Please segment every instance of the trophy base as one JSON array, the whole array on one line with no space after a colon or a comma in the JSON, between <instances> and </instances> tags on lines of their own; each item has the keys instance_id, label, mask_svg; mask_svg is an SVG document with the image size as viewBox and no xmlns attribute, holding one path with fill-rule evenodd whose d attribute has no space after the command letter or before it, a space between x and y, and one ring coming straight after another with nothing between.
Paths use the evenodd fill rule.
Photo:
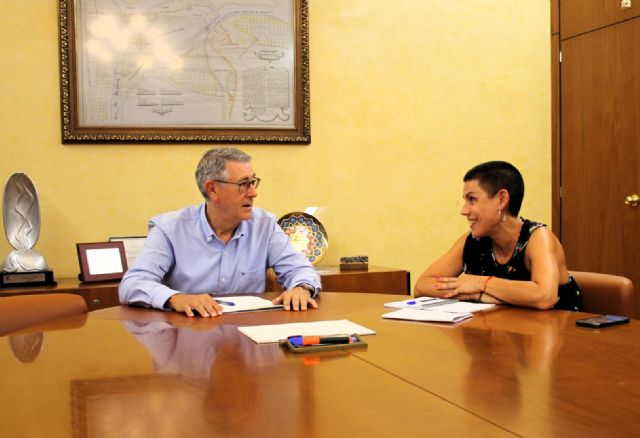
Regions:
<instances>
[{"instance_id":1,"label":"trophy base","mask_svg":"<svg viewBox=\"0 0 640 438\"><path fill-rule=\"evenodd\" d=\"M0 272L0 288L23 287L46 286L53 286L57 284L54 278L53 272L45 270L43 271L19 272Z\"/></svg>"}]
</instances>

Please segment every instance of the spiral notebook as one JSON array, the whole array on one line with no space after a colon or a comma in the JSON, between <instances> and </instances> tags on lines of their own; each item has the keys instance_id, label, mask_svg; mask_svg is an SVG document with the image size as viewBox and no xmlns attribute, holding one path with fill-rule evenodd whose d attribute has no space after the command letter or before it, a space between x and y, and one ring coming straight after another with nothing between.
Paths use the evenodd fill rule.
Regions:
<instances>
[{"instance_id":1,"label":"spiral notebook","mask_svg":"<svg viewBox=\"0 0 640 438\"><path fill-rule=\"evenodd\" d=\"M423 310L456 313L469 313L477 311L484 310L494 307L494 304L477 303L473 302L461 301L454 299L447 299L431 297L421 297L387 303L383 306L389 308Z\"/></svg>"}]
</instances>

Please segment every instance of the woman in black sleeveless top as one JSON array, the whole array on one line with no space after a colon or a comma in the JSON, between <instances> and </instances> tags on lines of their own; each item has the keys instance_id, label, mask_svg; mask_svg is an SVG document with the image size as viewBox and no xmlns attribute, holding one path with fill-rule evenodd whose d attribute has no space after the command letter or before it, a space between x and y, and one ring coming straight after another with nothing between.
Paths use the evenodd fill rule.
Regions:
<instances>
[{"instance_id":1,"label":"woman in black sleeveless top","mask_svg":"<svg viewBox=\"0 0 640 438\"><path fill-rule=\"evenodd\" d=\"M469 221L470 231L459 238L450 250L430 266L418 279L415 289L415 296L425 295L493 303L503 303L540 309L561 309L579 311L581 306L579 287L568 273L563 249L559 241L545 225L518 217L524 193L524 184L520 172L511 164L501 161L482 163L468 171L464 178L462 215Z\"/></svg>"}]
</instances>

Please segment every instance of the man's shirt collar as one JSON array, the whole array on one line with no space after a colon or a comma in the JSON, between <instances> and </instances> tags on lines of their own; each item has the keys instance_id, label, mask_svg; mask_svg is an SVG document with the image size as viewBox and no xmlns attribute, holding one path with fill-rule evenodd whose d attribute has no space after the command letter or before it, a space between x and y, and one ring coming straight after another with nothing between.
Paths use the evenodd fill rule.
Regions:
<instances>
[{"instance_id":1,"label":"man's shirt collar","mask_svg":"<svg viewBox=\"0 0 640 438\"><path fill-rule=\"evenodd\" d=\"M208 220L206 213L206 202L201 205L199 215L199 219L200 227L202 231L204 239L209 243L213 240L216 239L220 240L211 226ZM249 230L249 226L248 221L242 221L237 227L231 240L233 240L244 236L248 234Z\"/></svg>"}]
</instances>

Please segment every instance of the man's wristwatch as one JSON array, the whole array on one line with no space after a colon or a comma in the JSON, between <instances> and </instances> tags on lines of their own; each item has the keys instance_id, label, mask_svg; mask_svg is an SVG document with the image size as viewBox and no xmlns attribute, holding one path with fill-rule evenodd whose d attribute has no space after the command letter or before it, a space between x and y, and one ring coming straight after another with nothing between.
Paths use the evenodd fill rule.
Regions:
<instances>
[{"instance_id":1,"label":"man's wristwatch","mask_svg":"<svg viewBox=\"0 0 640 438\"><path fill-rule=\"evenodd\" d=\"M300 283L295 286L295 287L299 287L309 291L309 292L312 298L313 297L316 291L315 287L307 283Z\"/></svg>"}]
</instances>

